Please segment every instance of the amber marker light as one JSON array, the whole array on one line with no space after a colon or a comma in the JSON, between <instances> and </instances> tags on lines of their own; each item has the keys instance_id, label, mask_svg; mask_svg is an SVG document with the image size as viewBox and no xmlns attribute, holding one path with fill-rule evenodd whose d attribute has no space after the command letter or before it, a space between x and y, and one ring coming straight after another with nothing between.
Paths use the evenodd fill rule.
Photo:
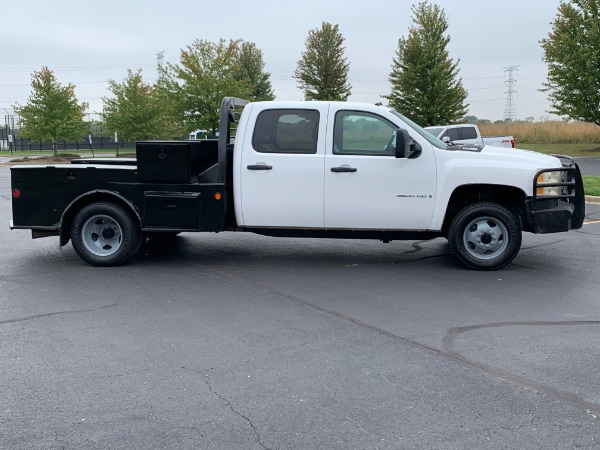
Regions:
<instances>
[{"instance_id":1,"label":"amber marker light","mask_svg":"<svg viewBox=\"0 0 600 450\"><path fill-rule=\"evenodd\" d=\"M218 192L214 194L214 198L217 200L221 200L222 198L222 194Z\"/></svg>"},{"instance_id":2,"label":"amber marker light","mask_svg":"<svg viewBox=\"0 0 600 450\"><path fill-rule=\"evenodd\" d=\"M14 195L12 196L16 198L20 197L20 193L21 194L19 189L13 189L12 194Z\"/></svg>"}]
</instances>

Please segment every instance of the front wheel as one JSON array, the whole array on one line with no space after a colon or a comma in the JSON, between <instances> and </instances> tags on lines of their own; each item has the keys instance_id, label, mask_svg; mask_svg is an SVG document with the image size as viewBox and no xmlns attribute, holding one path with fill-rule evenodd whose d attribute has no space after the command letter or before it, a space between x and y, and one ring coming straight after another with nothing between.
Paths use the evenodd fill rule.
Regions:
<instances>
[{"instance_id":1,"label":"front wheel","mask_svg":"<svg viewBox=\"0 0 600 450\"><path fill-rule=\"evenodd\" d=\"M136 253L141 244L141 236L138 225L133 217L121 207L112 203L98 202L86 206L75 216L71 230L71 238L75 251L82 260L94 266L116 266L124 263Z\"/></svg>"},{"instance_id":2,"label":"front wheel","mask_svg":"<svg viewBox=\"0 0 600 450\"><path fill-rule=\"evenodd\" d=\"M459 212L452 221L448 233L448 240L453 254L467 267L480 270L496 270L510 263L516 256L520 249L522 237L520 225L517 217L506 208L498 204L481 202L470 205Z\"/></svg>"}]
</instances>

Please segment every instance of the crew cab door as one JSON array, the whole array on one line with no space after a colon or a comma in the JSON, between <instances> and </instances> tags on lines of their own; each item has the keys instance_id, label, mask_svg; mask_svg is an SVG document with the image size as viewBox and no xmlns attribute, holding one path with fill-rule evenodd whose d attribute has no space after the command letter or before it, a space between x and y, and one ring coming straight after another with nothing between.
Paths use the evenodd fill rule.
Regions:
<instances>
[{"instance_id":1,"label":"crew cab door","mask_svg":"<svg viewBox=\"0 0 600 450\"><path fill-rule=\"evenodd\" d=\"M248 125L243 138L243 152L239 166L234 170L240 177L239 189L234 192L240 198L236 204L236 216L240 224L251 227L322 228L324 224L323 211L325 134L327 118L328 103L308 104L307 108L287 107L282 104L254 104L248 120Z\"/></svg>"},{"instance_id":2,"label":"crew cab door","mask_svg":"<svg viewBox=\"0 0 600 450\"><path fill-rule=\"evenodd\" d=\"M394 158L395 135L397 127L390 117L383 117L384 113L333 109L329 112L330 132L325 160L325 194L324 211L326 228L339 229L400 230L425 230L429 228L434 209L436 186L436 172L435 157L431 146L422 140L422 153L415 158ZM410 133L415 133L413 129L407 128Z\"/></svg>"}]
</instances>

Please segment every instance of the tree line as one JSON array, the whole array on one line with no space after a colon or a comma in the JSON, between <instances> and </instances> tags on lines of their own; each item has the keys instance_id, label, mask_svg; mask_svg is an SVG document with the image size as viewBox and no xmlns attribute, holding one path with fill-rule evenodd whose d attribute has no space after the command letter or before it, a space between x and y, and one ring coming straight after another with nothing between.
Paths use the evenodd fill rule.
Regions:
<instances>
[{"instance_id":1,"label":"tree line","mask_svg":"<svg viewBox=\"0 0 600 450\"><path fill-rule=\"evenodd\" d=\"M158 67L158 78L154 85L143 81L142 70L130 70L123 81L108 80L108 89L111 95L103 98L101 117L104 129L130 141L161 138L166 139L187 136L192 130L202 130L213 136L218 129L219 107L223 96L233 96L258 101L273 100L275 96L261 50L252 42L222 39L217 42L197 39L181 51L179 62ZM391 92L383 96L391 107L423 126L463 121L468 110L467 91L463 86L459 68L460 59L452 60L447 49L450 40L446 12L436 4L423 1L412 6L412 23L406 35L399 38L389 77ZM561 2L549 36L540 41L548 67L548 79L543 88L548 93L553 112L567 118L600 124L600 17L598 0L572 0ZM45 67L32 74L32 92L26 104L13 106L21 118L21 135L35 140L52 142L55 153L58 140L79 139L90 128L85 119L87 104L76 99L74 84L61 85L50 68ZM293 75L306 100L348 100L353 88L348 79L350 64L345 56L344 38L337 24L323 22L320 28L310 30Z\"/></svg>"}]
</instances>

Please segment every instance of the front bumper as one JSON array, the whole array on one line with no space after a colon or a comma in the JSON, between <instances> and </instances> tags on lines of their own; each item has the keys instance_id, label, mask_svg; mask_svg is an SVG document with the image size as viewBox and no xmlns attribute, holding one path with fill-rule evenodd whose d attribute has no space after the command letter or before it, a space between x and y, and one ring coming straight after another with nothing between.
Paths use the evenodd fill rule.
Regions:
<instances>
[{"instance_id":1,"label":"front bumper","mask_svg":"<svg viewBox=\"0 0 600 450\"><path fill-rule=\"evenodd\" d=\"M579 168L572 158L560 155L552 155L561 159L563 165L562 169L547 169L539 171L534 178L533 185L533 196L526 201L526 214L529 231L536 233L550 233L563 232L582 227L585 215L585 198L581 173ZM565 171L565 180L560 182L540 184L538 180L538 175L551 171ZM559 186L564 189L563 195L556 196L538 195L538 187L554 187Z\"/></svg>"}]
</instances>

